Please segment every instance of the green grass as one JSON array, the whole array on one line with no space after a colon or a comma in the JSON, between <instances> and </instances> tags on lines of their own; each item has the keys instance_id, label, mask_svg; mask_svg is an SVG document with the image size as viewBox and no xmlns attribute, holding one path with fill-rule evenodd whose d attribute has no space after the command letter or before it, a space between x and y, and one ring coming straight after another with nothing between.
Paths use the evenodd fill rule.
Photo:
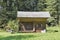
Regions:
<instances>
[{"instance_id":1,"label":"green grass","mask_svg":"<svg viewBox=\"0 0 60 40\"><path fill-rule=\"evenodd\" d=\"M13 34L6 32L0 32L0 40L60 40L60 27L49 27L48 26L47 31L46 33L17 33ZM55 32L56 29L58 32Z\"/></svg>"}]
</instances>

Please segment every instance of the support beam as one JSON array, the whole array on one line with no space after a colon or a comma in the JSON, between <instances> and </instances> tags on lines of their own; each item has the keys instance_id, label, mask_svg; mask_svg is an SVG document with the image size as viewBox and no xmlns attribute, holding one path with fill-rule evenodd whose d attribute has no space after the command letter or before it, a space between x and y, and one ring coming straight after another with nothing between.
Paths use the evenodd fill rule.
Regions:
<instances>
[{"instance_id":1,"label":"support beam","mask_svg":"<svg viewBox=\"0 0 60 40\"><path fill-rule=\"evenodd\" d=\"M22 31L26 31L25 26L21 23L20 22L21 28L24 30Z\"/></svg>"},{"instance_id":2,"label":"support beam","mask_svg":"<svg viewBox=\"0 0 60 40\"><path fill-rule=\"evenodd\" d=\"M35 32L35 23L33 23L33 32Z\"/></svg>"}]
</instances>

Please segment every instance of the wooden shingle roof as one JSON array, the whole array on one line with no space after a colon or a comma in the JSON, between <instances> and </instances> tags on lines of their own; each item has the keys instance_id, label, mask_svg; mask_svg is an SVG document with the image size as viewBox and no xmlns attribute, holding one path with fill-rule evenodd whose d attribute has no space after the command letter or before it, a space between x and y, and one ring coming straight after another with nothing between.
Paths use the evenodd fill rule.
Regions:
<instances>
[{"instance_id":1,"label":"wooden shingle roof","mask_svg":"<svg viewBox=\"0 0 60 40\"><path fill-rule=\"evenodd\" d=\"M49 18L50 16L49 12L30 12L18 11L17 13L17 17L27 17L36 18L34 17L41 18Z\"/></svg>"}]
</instances>

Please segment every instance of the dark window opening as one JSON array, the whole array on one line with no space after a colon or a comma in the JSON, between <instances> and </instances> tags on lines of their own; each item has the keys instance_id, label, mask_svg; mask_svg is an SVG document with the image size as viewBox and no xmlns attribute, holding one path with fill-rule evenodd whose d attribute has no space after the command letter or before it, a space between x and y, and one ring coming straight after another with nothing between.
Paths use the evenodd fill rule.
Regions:
<instances>
[{"instance_id":1,"label":"dark window opening","mask_svg":"<svg viewBox=\"0 0 60 40\"><path fill-rule=\"evenodd\" d=\"M21 29L22 31L24 30L28 31L26 30L33 30L33 23L27 22L26 23L24 22L20 24L24 25L20 27L20 31Z\"/></svg>"}]
</instances>

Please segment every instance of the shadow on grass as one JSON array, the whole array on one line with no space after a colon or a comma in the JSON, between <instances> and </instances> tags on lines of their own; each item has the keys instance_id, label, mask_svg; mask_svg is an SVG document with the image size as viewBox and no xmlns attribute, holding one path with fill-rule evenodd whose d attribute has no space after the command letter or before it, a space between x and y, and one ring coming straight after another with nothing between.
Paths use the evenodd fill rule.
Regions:
<instances>
[{"instance_id":1,"label":"shadow on grass","mask_svg":"<svg viewBox=\"0 0 60 40\"><path fill-rule=\"evenodd\" d=\"M51 33L54 32L52 33L60 32L57 30L47 30L47 32Z\"/></svg>"},{"instance_id":2,"label":"shadow on grass","mask_svg":"<svg viewBox=\"0 0 60 40\"><path fill-rule=\"evenodd\" d=\"M33 38L36 36L32 35L14 35L16 36L11 36L0 38L0 40L24 40L30 38L34 37Z\"/></svg>"}]
</instances>

